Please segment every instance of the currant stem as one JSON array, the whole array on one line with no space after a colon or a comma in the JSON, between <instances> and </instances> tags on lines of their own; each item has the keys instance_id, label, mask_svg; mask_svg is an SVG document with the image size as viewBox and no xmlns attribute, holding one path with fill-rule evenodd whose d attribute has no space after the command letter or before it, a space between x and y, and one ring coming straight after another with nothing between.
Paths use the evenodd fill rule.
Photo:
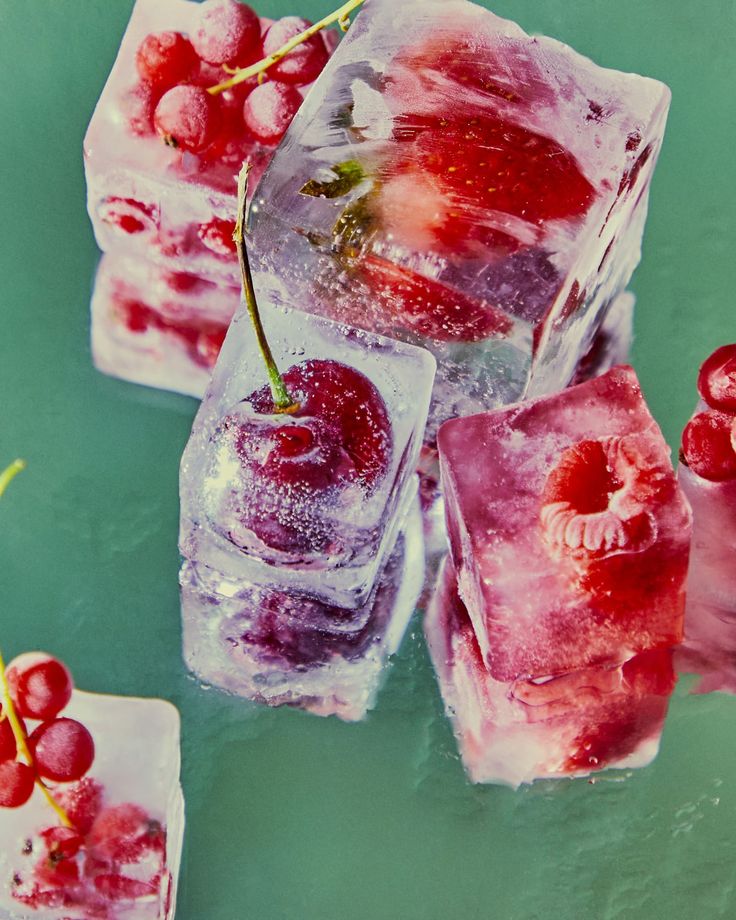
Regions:
<instances>
[{"instance_id":1,"label":"currant stem","mask_svg":"<svg viewBox=\"0 0 736 920\"><path fill-rule=\"evenodd\" d=\"M236 70L230 79L208 88L209 93L215 95L261 73L284 57L297 46L304 42L323 29L337 23L343 31L347 31L350 13L362 4L365 0L347 0L340 8L292 38L269 56L245 68Z\"/></svg>"},{"instance_id":2,"label":"currant stem","mask_svg":"<svg viewBox=\"0 0 736 920\"><path fill-rule=\"evenodd\" d=\"M293 401L289 395L268 343L261 320L253 283L251 270L243 234L247 231L247 189L250 164L245 161L238 177L238 208L236 224L233 236L237 251L241 272L243 291L250 318L254 328L259 348L266 367L276 412L292 413L298 410L299 404Z\"/></svg>"},{"instance_id":3,"label":"currant stem","mask_svg":"<svg viewBox=\"0 0 736 920\"><path fill-rule=\"evenodd\" d=\"M21 459L15 459L0 475L0 496L2 496L7 487L16 475L26 468L26 462Z\"/></svg>"}]
</instances>

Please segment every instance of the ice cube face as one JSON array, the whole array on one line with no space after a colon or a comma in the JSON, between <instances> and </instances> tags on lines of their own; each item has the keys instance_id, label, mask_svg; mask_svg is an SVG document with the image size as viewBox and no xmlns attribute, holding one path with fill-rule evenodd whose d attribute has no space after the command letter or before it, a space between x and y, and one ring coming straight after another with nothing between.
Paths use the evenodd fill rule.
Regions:
<instances>
[{"instance_id":1,"label":"ice cube face","mask_svg":"<svg viewBox=\"0 0 736 920\"><path fill-rule=\"evenodd\" d=\"M103 255L97 272L91 306L91 335L93 360L98 370L124 380L190 395L199 398L203 395L230 321L239 304L240 290L187 273L170 271L153 262L108 253Z\"/></svg>"},{"instance_id":2,"label":"ice cube face","mask_svg":"<svg viewBox=\"0 0 736 920\"><path fill-rule=\"evenodd\" d=\"M0 919L5 920L87 920L92 916L115 920L173 920L184 825L184 806L180 783L179 715L173 706L161 700L115 697L75 691L64 715L82 722L92 734L95 744L95 759L89 774L76 784L63 784L51 789L70 814L101 792L97 822L84 828L85 844L76 858L82 882L58 888L47 874L34 873L34 868L47 862L41 831L58 825L58 819L37 789L24 807L0 810ZM116 848L113 830L116 823L122 828L125 814L150 822L148 833L132 832L125 850ZM111 875L123 875L127 896L107 898ZM92 866L91 858L101 860Z\"/></svg>"},{"instance_id":3,"label":"ice cube face","mask_svg":"<svg viewBox=\"0 0 736 920\"><path fill-rule=\"evenodd\" d=\"M207 276L237 285L239 281L237 259L232 239L236 210L236 177L245 158L252 164L252 188L273 153L277 141L262 141L246 127L242 109L255 80L208 99L220 128L201 152L167 146L153 128L153 113L162 95L174 84L185 83L209 88L229 78L223 67L202 61L192 50L192 66L177 79L156 83L140 78L135 56L144 39L151 34L175 31L191 37L197 30L201 4L182 0L137 0L116 60L91 121L84 142L89 212L99 247L159 262L171 268ZM290 86L286 92L297 99L308 91L308 86ZM272 21L260 19L261 29L264 33ZM286 86L273 75L271 82L280 87ZM259 41L253 59L263 52Z\"/></svg>"},{"instance_id":4,"label":"ice cube face","mask_svg":"<svg viewBox=\"0 0 736 920\"><path fill-rule=\"evenodd\" d=\"M465 769L473 783L504 783L514 787L543 778L586 775L610 767L642 767L655 757L669 701L675 682L670 648L645 652L620 663L602 664L536 679L495 680L486 667L469 615L458 593L455 571L448 558L441 569L425 620L425 632L446 709L456 735Z\"/></svg>"},{"instance_id":5,"label":"ice cube face","mask_svg":"<svg viewBox=\"0 0 736 920\"><path fill-rule=\"evenodd\" d=\"M541 677L605 662L619 663L642 651L669 646L680 642L691 525L690 509L677 484L663 436L646 407L633 369L623 366L555 395L443 424L438 439L449 538L462 598L467 607L492 677L499 681Z\"/></svg>"},{"instance_id":6,"label":"ice cube face","mask_svg":"<svg viewBox=\"0 0 736 920\"><path fill-rule=\"evenodd\" d=\"M416 489L415 470L431 392L435 362L427 351L259 300L261 313L271 350L301 409L295 414L274 414L262 358L245 307L232 322L182 459L180 549L185 558L205 564L232 579L263 585L278 584L312 593L326 602L353 608L366 601ZM342 446L330 438L339 428Z\"/></svg>"},{"instance_id":7,"label":"ice cube face","mask_svg":"<svg viewBox=\"0 0 736 920\"><path fill-rule=\"evenodd\" d=\"M651 175L661 143L669 100L668 88L653 80L600 68L554 39L527 36L518 26L464 0L428 0L420 5L374 0L363 9L315 85L264 176L255 196L253 230L259 283L277 299L282 282L302 308L428 347L438 359L438 372L427 435L431 442L441 421L564 387L590 346L607 305L622 291L639 259Z\"/></svg>"},{"instance_id":8,"label":"ice cube face","mask_svg":"<svg viewBox=\"0 0 736 920\"><path fill-rule=\"evenodd\" d=\"M362 719L373 706L390 655L397 651L420 594L424 571L424 552L419 511L416 500L377 585L364 605L352 610L329 605L296 590L236 583L201 563L185 561L180 574L182 603L184 657L188 667L202 680L234 694L266 704L295 706L322 716L335 715L350 722Z\"/></svg>"}]
</instances>

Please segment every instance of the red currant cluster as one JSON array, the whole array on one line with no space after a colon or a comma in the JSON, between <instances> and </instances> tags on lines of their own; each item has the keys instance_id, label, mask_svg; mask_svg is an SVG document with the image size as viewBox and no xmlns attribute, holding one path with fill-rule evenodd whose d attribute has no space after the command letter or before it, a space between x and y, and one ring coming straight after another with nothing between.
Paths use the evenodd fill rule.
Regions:
<instances>
[{"instance_id":1,"label":"red currant cluster","mask_svg":"<svg viewBox=\"0 0 736 920\"><path fill-rule=\"evenodd\" d=\"M20 807L28 801L37 782L67 783L80 779L93 764L95 749L91 734L79 721L58 716L71 700L73 684L69 671L60 661L44 653L26 653L15 659L6 670L7 697L0 716L0 807ZM34 720L41 723L29 734L24 720Z\"/></svg>"},{"instance_id":2,"label":"red currant cluster","mask_svg":"<svg viewBox=\"0 0 736 920\"><path fill-rule=\"evenodd\" d=\"M328 57L327 46L320 35L312 36L268 69L268 82L249 79L215 95L207 90L226 80L234 68L242 68L272 54L311 25L306 20L293 16L274 21L263 34L261 20L252 8L235 0L206 0L201 5L193 32L188 36L174 30L148 34L137 49L136 66L140 80L124 101L130 130L141 136L156 133L170 146L218 161L231 146L255 141L268 145L278 143L302 102L302 95L297 88L313 81L320 73Z\"/></svg>"},{"instance_id":3,"label":"red currant cluster","mask_svg":"<svg viewBox=\"0 0 736 920\"><path fill-rule=\"evenodd\" d=\"M708 408L694 415L683 432L680 459L698 475L708 480L717 482L736 479L736 344L729 344L718 349L705 361L700 370L697 383L699 393Z\"/></svg>"}]
</instances>

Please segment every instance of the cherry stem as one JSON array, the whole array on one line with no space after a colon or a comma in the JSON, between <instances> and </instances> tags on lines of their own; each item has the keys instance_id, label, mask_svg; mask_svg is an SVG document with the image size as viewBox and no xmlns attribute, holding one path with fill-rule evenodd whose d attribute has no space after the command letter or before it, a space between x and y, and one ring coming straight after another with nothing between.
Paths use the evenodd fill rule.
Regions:
<instances>
[{"instance_id":1,"label":"cherry stem","mask_svg":"<svg viewBox=\"0 0 736 920\"><path fill-rule=\"evenodd\" d=\"M248 208L247 203L247 189L250 164L245 161L238 177L238 208L236 224L233 236L237 251L241 271L243 291L250 318L254 328L259 348L266 367L276 411L283 413L292 413L298 410L299 404L292 400L287 390L268 343L259 313L244 236L247 231Z\"/></svg>"},{"instance_id":2,"label":"cherry stem","mask_svg":"<svg viewBox=\"0 0 736 920\"><path fill-rule=\"evenodd\" d=\"M349 0L338 9L302 32L293 37L269 56L247 67L235 70L231 78L207 89L209 93L215 95L228 89L252 77L262 73L285 56L296 47L310 38L325 28L337 23L343 31L347 31L350 13L362 4L365 0Z\"/></svg>"}]
</instances>

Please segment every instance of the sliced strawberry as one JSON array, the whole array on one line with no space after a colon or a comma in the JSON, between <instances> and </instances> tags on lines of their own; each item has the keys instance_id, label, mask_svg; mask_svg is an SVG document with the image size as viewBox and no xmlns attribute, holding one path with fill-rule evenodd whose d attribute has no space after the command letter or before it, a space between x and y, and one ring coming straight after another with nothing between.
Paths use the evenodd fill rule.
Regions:
<instances>
[{"instance_id":1,"label":"sliced strawberry","mask_svg":"<svg viewBox=\"0 0 736 920\"><path fill-rule=\"evenodd\" d=\"M702 365L698 376L697 387L702 398L711 408L730 413L736 413L736 343L723 346L714 351Z\"/></svg>"}]
</instances>

